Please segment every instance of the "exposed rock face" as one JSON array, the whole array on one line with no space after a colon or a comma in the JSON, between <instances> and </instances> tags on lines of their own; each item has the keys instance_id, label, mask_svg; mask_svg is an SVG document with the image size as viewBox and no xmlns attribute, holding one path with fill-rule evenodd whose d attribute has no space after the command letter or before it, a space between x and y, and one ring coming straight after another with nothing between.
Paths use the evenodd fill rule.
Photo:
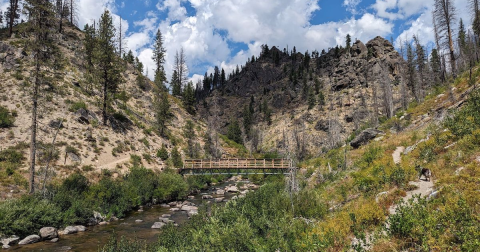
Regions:
<instances>
[{"instance_id":1,"label":"exposed rock face","mask_svg":"<svg viewBox=\"0 0 480 252\"><path fill-rule=\"evenodd\" d=\"M353 148L357 148L361 146L366 144L369 141L373 139L378 135L383 133L382 131L370 128L363 131L357 136L356 136L354 140L352 140L350 144Z\"/></svg>"},{"instance_id":2,"label":"exposed rock face","mask_svg":"<svg viewBox=\"0 0 480 252\"><path fill-rule=\"evenodd\" d=\"M40 237L45 240L50 240L58 237L58 233L56 228L52 227L44 227L40 229L39 234L40 232Z\"/></svg>"},{"instance_id":3,"label":"exposed rock face","mask_svg":"<svg viewBox=\"0 0 480 252\"><path fill-rule=\"evenodd\" d=\"M36 235L29 235L18 243L19 245L23 245L35 243L40 241L41 240L40 236Z\"/></svg>"},{"instance_id":4,"label":"exposed rock face","mask_svg":"<svg viewBox=\"0 0 480 252\"><path fill-rule=\"evenodd\" d=\"M75 112L76 120L81 123L86 124L90 124L92 120L94 120L98 121L96 114L88 110L86 110L82 108L80 108Z\"/></svg>"}]
</instances>

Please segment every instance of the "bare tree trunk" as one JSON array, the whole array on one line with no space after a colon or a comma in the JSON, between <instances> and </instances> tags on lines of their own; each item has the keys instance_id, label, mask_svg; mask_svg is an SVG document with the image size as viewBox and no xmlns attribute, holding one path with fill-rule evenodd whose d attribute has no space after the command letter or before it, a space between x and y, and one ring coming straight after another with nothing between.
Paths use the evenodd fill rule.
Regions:
<instances>
[{"instance_id":1,"label":"bare tree trunk","mask_svg":"<svg viewBox=\"0 0 480 252\"><path fill-rule=\"evenodd\" d=\"M105 83L103 85L103 109L102 113L103 117L103 123L106 127L107 125L107 83ZM104 74L104 81L106 82L107 78L107 73L105 69Z\"/></svg>"},{"instance_id":2,"label":"bare tree trunk","mask_svg":"<svg viewBox=\"0 0 480 252\"><path fill-rule=\"evenodd\" d=\"M36 154L37 132L37 116L38 100L38 96L40 81L39 77L40 71L40 62L37 54L36 56L35 79L33 90L32 101L32 117L31 132L30 155L30 166L29 173L30 171L29 186L29 193L32 194L35 192L35 172Z\"/></svg>"}]
</instances>

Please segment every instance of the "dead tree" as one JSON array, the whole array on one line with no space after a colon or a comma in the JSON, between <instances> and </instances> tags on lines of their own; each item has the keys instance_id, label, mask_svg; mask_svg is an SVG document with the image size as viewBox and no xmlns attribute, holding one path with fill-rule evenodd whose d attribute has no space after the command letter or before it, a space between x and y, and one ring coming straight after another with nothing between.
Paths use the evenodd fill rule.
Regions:
<instances>
[{"instance_id":1,"label":"dead tree","mask_svg":"<svg viewBox=\"0 0 480 252\"><path fill-rule=\"evenodd\" d=\"M456 13L456 9L454 5L452 0L435 0L434 19L436 23L438 35L443 41L441 45L449 51L450 65L452 76L456 79L456 62L454 46L453 33L453 25L455 21Z\"/></svg>"}]
</instances>

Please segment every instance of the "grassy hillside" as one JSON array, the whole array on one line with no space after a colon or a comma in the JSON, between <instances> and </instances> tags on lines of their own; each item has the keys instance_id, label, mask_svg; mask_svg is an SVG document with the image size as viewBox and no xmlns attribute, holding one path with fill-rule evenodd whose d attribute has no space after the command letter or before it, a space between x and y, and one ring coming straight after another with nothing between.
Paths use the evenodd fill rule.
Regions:
<instances>
[{"instance_id":1,"label":"grassy hillside","mask_svg":"<svg viewBox=\"0 0 480 252\"><path fill-rule=\"evenodd\" d=\"M420 104L411 104L410 108L380 126L387 131L385 135L354 151L346 146L332 150L325 154L300 164L301 169L298 175L302 190L290 196L281 177L270 177L264 186L244 199L229 202L225 207L214 210L210 216L200 215L192 219L186 226L178 228L170 226L163 231L158 242L147 250L159 251L363 251L476 251L480 245L480 123L480 93L471 83L477 83L480 72L478 66L474 72L474 81L468 81L468 75L462 75L449 85L453 86L453 101L439 88L434 91ZM140 241L126 242L120 243L111 242L105 249L137 248L133 251L143 251ZM418 179L420 167L431 169L433 176L430 182ZM392 155L398 147L407 147L400 155L401 161L395 165Z\"/></svg>"}]
</instances>

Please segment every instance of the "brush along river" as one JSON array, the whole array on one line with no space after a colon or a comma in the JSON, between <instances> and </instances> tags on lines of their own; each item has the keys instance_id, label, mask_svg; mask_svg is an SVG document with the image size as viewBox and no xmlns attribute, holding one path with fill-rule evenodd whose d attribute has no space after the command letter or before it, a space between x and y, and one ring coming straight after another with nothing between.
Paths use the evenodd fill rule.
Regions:
<instances>
[{"instance_id":1,"label":"brush along river","mask_svg":"<svg viewBox=\"0 0 480 252\"><path fill-rule=\"evenodd\" d=\"M177 206L168 206L164 205L154 205L150 207L143 207L143 211L132 211L124 218L116 221L112 221L105 225L88 226L86 231L67 235L60 235L58 242L54 243L47 241L26 245L15 245L6 251L87 251L99 251L108 241L111 237L113 233L119 237L124 236L130 239L136 238L140 240L144 240L149 244L158 240L161 229L152 229L152 225L156 222L162 222L159 218L163 215L170 215L169 219L180 225L184 224L189 218L187 212L180 209L176 210ZM213 204L223 204L227 201L245 194L247 189L247 185L251 185L250 189L257 188L248 181L235 181L229 180L210 187L198 194L191 196L187 200L177 202L180 204L188 204L193 203L200 211L204 209L210 209ZM233 190L238 189L238 192L228 192L224 189L228 187ZM221 190L225 190L224 194L221 194Z\"/></svg>"}]
</instances>

